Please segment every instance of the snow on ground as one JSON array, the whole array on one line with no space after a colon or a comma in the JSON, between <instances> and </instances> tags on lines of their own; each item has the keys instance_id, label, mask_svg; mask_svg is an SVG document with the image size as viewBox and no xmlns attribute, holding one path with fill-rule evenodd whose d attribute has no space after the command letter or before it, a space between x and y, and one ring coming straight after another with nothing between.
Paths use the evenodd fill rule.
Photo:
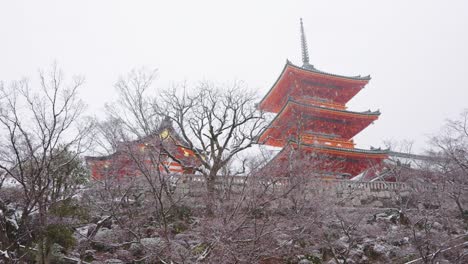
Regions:
<instances>
[{"instance_id":1,"label":"snow on ground","mask_svg":"<svg viewBox=\"0 0 468 264\"><path fill-rule=\"evenodd\" d=\"M17 230L19 229L19 227L17 221L11 217L6 217L6 221L10 223L10 225L14 227L16 231Z\"/></svg>"},{"instance_id":2,"label":"snow on ground","mask_svg":"<svg viewBox=\"0 0 468 264\"><path fill-rule=\"evenodd\" d=\"M0 250L0 256L4 256L4 258L9 259L9 255L7 251L4 251Z\"/></svg>"},{"instance_id":3,"label":"snow on ground","mask_svg":"<svg viewBox=\"0 0 468 264\"><path fill-rule=\"evenodd\" d=\"M8 177L4 180L2 187L14 187L19 186L19 184L14 178Z\"/></svg>"}]
</instances>

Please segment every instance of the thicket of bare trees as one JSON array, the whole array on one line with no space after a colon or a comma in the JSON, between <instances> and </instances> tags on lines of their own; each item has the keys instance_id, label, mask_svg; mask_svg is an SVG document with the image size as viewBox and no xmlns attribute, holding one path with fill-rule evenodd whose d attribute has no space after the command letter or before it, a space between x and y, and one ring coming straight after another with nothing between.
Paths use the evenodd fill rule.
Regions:
<instances>
[{"instance_id":1,"label":"thicket of bare trees","mask_svg":"<svg viewBox=\"0 0 468 264\"><path fill-rule=\"evenodd\" d=\"M453 263L463 263L468 258L462 247L466 247L467 229L467 213L465 207L468 197L468 174L466 174L468 142L467 124L468 112L464 111L457 120L447 120L439 133L430 139L430 148L425 156L421 156L415 160L411 159L411 155L392 165L388 176L406 184L410 189L395 192L396 204L398 211L398 221L405 227L392 234L393 237L407 238L407 242L413 250L408 253L414 256L408 263L436 263L442 258L448 259ZM405 143L403 147L407 151L401 151L410 154L411 144Z\"/></svg>"},{"instance_id":2,"label":"thicket of bare trees","mask_svg":"<svg viewBox=\"0 0 468 264\"><path fill-rule=\"evenodd\" d=\"M15 263L23 261L46 263L60 262L51 258L60 252L69 256L68 261L101 261L151 263L391 263L435 263L442 260L458 263L466 262L466 220L468 151L467 112L458 120L448 122L440 134L432 139L431 157L411 168L397 162L387 173L405 188L385 189L392 196L377 207L375 201L359 201L369 206L353 207L350 201L364 199L358 183L337 190L331 180L319 185L309 172L299 168L322 168L319 159L293 158L281 165L293 169L287 178L277 174L275 166L254 175L247 173L264 165L271 157L258 155L253 159L241 159L239 155L251 147L267 124L263 113L256 110L257 97L240 83L217 85L208 82L157 92L154 86L157 71L135 70L119 79L115 86L118 94L117 101L107 105L105 120L98 122L83 118L84 105L76 96L83 79L75 79L68 85L59 70L54 67L50 73L40 73L40 89L31 89L26 81L0 86L0 261ZM92 142L95 153L114 157L102 168L106 176L87 183L88 173L80 157ZM174 175L169 172L174 164L197 175ZM14 179L16 186L4 186L5 179Z\"/></svg>"},{"instance_id":3,"label":"thicket of bare trees","mask_svg":"<svg viewBox=\"0 0 468 264\"><path fill-rule=\"evenodd\" d=\"M439 135L432 138L431 142L434 148L430 154L436 157L431 167L435 170L436 176L441 175L437 180L438 184L442 185L447 195L456 205L461 216L468 220L468 209L466 208L468 201L467 189L468 181L468 110L465 110L457 120L448 120Z\"/></svg>"},{"instance_id":4,"label":"thicket of bare trees","mask_svg":"<svg viewBox=\"0 0 468 264\"><path fill-rule=\"evenodd\" d=\"M48 263L52 244L64 238L61 234L69 232L66 226L61 225L59 217L50 210L57 209L76 194L76 188L85 181L87 172L82 168L80 156L90 145L89 137L94 123L82 118L85 105L77 96L78 89L83 85L83 79L76 77L69 84L55 65L50 72L39 72L40 85L31 86L27 79L9 84L0 83L0 176L14 181L17 185L14 197L0 197L1 221L0 249L4 259L15 262L20 260L31 251L37 251L37 263ZM6 193L6 188L0 186L2 195Z\"/></svg>"},{"instance_id":5,"label":"thicket of bare trees","mask_svg":"<svg viewBox=\"0 0 468 264\"><path fill-rule=\"evenodd\" d=\"M265 124L263 116L252 107L253 115L246 115L245 122L239 122L239 135L244 136L240 141L235 133L231 139L229 131L237 126L227 121L237 110L229 105L234 102L231 98L246 99L236 93L224 93L204 83L193 92L186 92L178 90L166 90L158 100L148 96L135 95L127 98L145 98L149 103L132 103L133 107L142 104L151 116L169 117L182 138L177 144L196 153L202 168L193 168L203 176L209 197L191 196L180 196L166 191L164 200L169 206L175 199L178 206L186 206L189 217L184 220L172 212L166 214L168 220L161 231L155 231L167 241L161 244L143 246L141 258L163 261L176 260L183 262L198 261L212 262L221 261L245 263L259 262L270 263L280 263L290 256L289 261L296 262L293 256L298 255L310 260L333 260L337 263L350 263L364 260L387 262L392 259L402 262L417 258L426 263L437 261L444 252L451 252L453 261L462 262L464 257L457 246L463 237L463 221L452 213L454 208L441 200L445 191L417 187L423 184L432 184L427 179L437 179L436 171L431 167L420 167L415 171L397 163L391 172L396 180L407 182L414 189L409 193L402 190L394 190L393 210L376 208L362 209L343 208L344 199L353 199L353 191L341 198L310 190L314 188L303 173L291 176L286 182L283 178L265 176L261 179L244 184L233 183L227 175L234 174L229 158L251 145ZM135 194L121 193L121 199L114 199L127 205L118 207L136 213L134 206L142 206L130 199ZM128 230L139 230L131 244L145 245L147 231L139 226L127 226ZM191 253L180 249L181 238L190 245ZM208 206L210 216L204 214L200 204ZM167 148L165 158L177 159ZM217 179L224 176L228 184L223 185ZM179 162L188 169L194 165ZM143 115L142 111L131 110L139 115ZM247 100L248 106L253 106L253 101ZM454 235L439 235L451 231ZM398 249L404 252L403 256L397 254ZM162 182L157 182L156 186L163 186ZM243 120L236 117L234 121Z\"/></svg>"}]
</instances>

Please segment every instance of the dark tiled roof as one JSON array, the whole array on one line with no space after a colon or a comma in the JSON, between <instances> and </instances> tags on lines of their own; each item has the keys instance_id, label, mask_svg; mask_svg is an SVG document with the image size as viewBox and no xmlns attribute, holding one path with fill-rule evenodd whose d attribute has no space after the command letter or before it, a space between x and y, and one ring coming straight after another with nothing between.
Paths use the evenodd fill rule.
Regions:
<instances>
[{"instance_id":1,"label":"dark tiled roof","mask_svg":"<svg viewBox=\"0 0 468 264\"><path fill-rule=\"evenodd\" d=\"M289 98L282 110L280 112L284 109L286 108L286 107L290 102L295 104L307 107L333 111L338 112L356 114L365 115L372 116L370 115L375 115L377 116L381 114L379 110L373 111L368 110L366 111L361 112L344 110L340 109L333 108L308 104L300 102L294 100Z\"/></svg>"},{"instance_id":2,"label":"dark tiled roof","mask_svg":"<svg viewBox=\"0 0 468 264\"><path fill-rule=\"evenodd\" d=\"M361 153L372 154L389 154L390 151L387 149L372 149L366 150L368 149L350 148L345 148L328 146L320 144L309 144L301 143L301 145L309 147L317 148L322 149L335 150L349 152ZM296 142L292 141L292 143L298 144Z\"/></svg>"},{"instance_id":3,"label":"dark tiled roof","mask_svg":"<svg viewBox=\"0 0 468 264\"><path fill-rule=\"evenodd\" d=\"M301 67L295 65L288 60L287 59L287 64L300 69L312 72L330 76L342 78L346 79L357 80L369 80L371 79L370 75L364 76L359 75L357 76L347 76L335 74L330 73L326 72L316 69L313 65L309 64L305 64Z\"/></svg>"}]
</instances>

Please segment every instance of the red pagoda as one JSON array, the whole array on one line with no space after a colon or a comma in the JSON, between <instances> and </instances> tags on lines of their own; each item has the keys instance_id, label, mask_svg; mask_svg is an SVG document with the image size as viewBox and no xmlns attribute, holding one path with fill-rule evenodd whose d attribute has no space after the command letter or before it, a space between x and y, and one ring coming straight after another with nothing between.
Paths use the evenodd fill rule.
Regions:
<instances>
[{"instance_id":1,"label":"red pagoda","mask_svg":"<svg viewBox=\"0 0 468 264\"><path fill-rule=\"evenodd\" d=\"M328 73L319 70L309 63L309 58L306 39L301 18L301 34L302 56L303 65L299 67L287 61L279 77L257 107L261 110L277 114L275 118L259 137L258 143L283 148L266 166L263 171L273 171L281 175L295 174L299 173L316 174L326 178L351 178L371 169L378 167L388 155L388 151L377 149L366 150L356 148L352 138L376 120L380 116L380 111L372 111L358 112L347 110L346 103L358 93L370 81L370 76L355 76L351 77Z\"/></svg>"}]
</instances>

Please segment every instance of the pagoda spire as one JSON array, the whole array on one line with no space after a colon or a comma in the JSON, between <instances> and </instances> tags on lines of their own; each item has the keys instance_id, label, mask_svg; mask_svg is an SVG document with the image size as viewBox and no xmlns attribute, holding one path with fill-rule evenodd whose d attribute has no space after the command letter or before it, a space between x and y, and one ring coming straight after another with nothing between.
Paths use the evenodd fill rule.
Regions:
<instances>
[{"instance_id":1,"label":"pagoda spire","mask_svg":"<svg viewBox=\"0 0 468 264\"><path fill-rule=\"evenodd\" d=\"M307 43L305 34L304 29L302 18L300 18L300 22L301 38L301 42L302 58L303 66L301 67L308 69L315 69L309 62L309 57Z\"/></svg>"}]
</instances>

